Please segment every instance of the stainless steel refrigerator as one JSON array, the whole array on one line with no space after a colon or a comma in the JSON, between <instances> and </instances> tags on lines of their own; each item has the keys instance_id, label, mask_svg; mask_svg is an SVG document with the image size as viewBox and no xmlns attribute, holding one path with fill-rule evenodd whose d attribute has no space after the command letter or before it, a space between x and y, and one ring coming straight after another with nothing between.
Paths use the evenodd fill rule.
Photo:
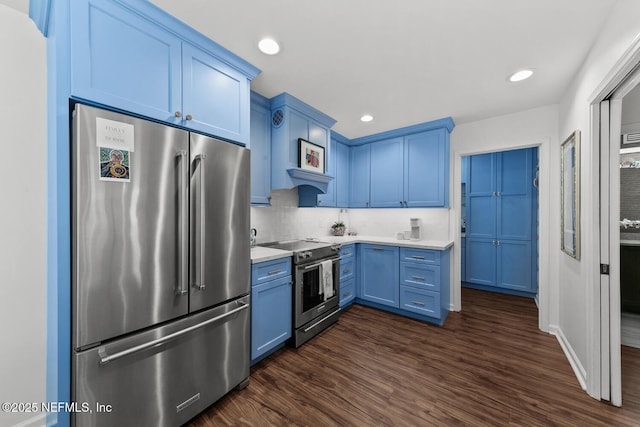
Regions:
<instances>
[{"instance_id":1,"label":"stainless steel refrigerator","mask_svg":"<svg viewBox=\"0 0 640 427\"><path fill-rule=\"evenodd\" d=\"M72 216L72 401L78 404L71 421L77 426L177 426L187 421L235 387L242 387L248 383L250 358L249 301L250 284L249 209L250 203L249 150L234 144L153 122L78 104L74 110L72 148L73 199Z\"/></svg>"}]
</instances>

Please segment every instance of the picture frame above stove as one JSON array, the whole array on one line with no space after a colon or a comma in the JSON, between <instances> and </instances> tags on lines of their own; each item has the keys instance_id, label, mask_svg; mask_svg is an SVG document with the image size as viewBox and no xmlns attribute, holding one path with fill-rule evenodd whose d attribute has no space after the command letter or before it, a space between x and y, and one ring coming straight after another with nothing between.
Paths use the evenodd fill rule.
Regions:
<instances>
[{"instance_id":1,"label":"picture frame above stove","mask_svg":"<svg viewBox=\"0 0 640 427\"><path fill-rule=\"evenodd\" d=\"M325 148L320 146L302 138L298 138L299 154L298 164L299 168L323 174L325 173Z\"/></svg>"}]
</instances>

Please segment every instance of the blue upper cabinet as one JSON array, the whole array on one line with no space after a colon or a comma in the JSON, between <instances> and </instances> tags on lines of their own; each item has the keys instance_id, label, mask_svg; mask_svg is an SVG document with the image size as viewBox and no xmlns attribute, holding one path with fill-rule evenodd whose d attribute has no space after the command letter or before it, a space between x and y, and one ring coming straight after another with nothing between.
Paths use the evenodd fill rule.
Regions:
<instances>
[{"instance_id":1,"label":"blue upper cabinet","mask_svg":"<svg viewBox=\"0 0 640 427\"><path fill-rule=\"evenodd\" d=\"M350 171L350 150L348 146L343 143L337 141L336 146L336 177L335 182L337 207L348 207L349 205Z\"/></svg>"},{"instance_id":2,"label":"blue upper cabinet","mask_svg":"<svg viewBox=\"0 0 640 427\"><path fill-rule=\"evenodd\" d=\"M370 144L371 153L370 162L371 173L370 184L370 207L402 207L404 198L404 179L403 174L404 166L404 141L402 137L397 137L386 140L378 141Z\"/></svg>"},{"instance_id":3,"label":"blue upper cabinet","mask_svg":"<svg viewBox=\"0 0 640 427\"><path fill-rule=\"evenodd\" d=\"M349 207L369 207L370 199L370 160L371 154L370 144L366 144L359 146L351 147L350 158L350 186Z\"/></svg>"},{"instance_id":4,"label":"blue upper cabinet","mask_svg":"<svg viewBox=\"0 0 640 427\"><path fill-rule=\"evenodd\" d=\"M370 146L370 207L449 207L449 157L450 133L455 125L450 118L438 120L352 140L351 144L358 145L362 144ZM360 203L352 204L353 207L362 207Z\"/></svg>"},{"instance_id":5,"label":"blue upper cabinet","mask_svg":"<svg viewBox=\"0 0 640 427\"><path fill-rule=\"evenodd\" d=\"M326 168L321 171L308 171L299 167L300 156L298 139L301 138L323 148L325 156L323 160L325 165L332 159L326 159L330 154L330 128L335 124L335 120L287 93L283 93L271 99L272 151L272 189L287 189L298 187L302 206L314 206L317 200L318 193L326 193L333 176L327 173Z\"/></svg>"},{"instance_id":6,"label":"blue upper cabinet","mask_svg":"<svg viewBox=\"0 0 640 427\"><path fill-rule=\"evenodd\" d=\"M337 142L334 138L330 138L330 142L328 148L325 153L326 167L326 173L335 178L329 182L326 193L319 193L316 200L317 206L330 207L336 207L337 205L336 182L338 178L337 173Z\"/></svg>"},{"instance_id":7,"label":"blue upper cabinet","mask_svg":"<svg viewBox=\"0 0 640 427\"><path fill-rule=\"evenodd\" d=\"M249 106L250 102L250 81L258 74L259 70L150 3L142 0L125 1L115 0L75 0L70 2L71 42L71 93L73 97L101 104L248 145L250 138Z\"/></svg>"},{"instance_id":8,"label":"blue upper cabinet","mask_svg":"<svg viewBox=\"0 0 640 427\"><path fill-rule=\"evenodd\" d=\"M251 130L250 134L251 158L251 205L270 205L271 180L271 142L270 105L267 99L256 93L251 92Z\"/></svg>"},{"instance_id":9,"label":"blue upper cabinet","mask_svg":"<svg viewBox=\"0 0 640 427\"><path fill-rule=\"evenodd\" d=\"M446 128L433 130L409 135L404 138L404 184L404 201L406 207L445 207L449 205L449 132Z\"/></svg>"}]
</instances>

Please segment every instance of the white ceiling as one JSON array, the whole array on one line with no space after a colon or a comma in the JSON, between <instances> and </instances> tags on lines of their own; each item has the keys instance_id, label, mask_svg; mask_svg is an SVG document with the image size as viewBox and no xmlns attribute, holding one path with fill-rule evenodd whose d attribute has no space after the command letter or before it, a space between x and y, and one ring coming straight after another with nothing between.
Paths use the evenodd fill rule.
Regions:
<instances>
[{"instance_id":1,"label":"white ceiling","mask_svg":"<svg viewBox=\"0 0 640 427\"><path fill-rule=\"evenodd\" d=\"M252 89L269 98L286 91L337 120L333 129L350 138L361 136L449 116L458 124L558 102L592 46L616 0L232 0L151 0L157 5L261 69L262 73L252 82ZM267 56L257 50L258 39L268 35L277 39L283 48L278 56ZM523 67L535 67L536 73L532 79L516 84L505 81L509 74ZM375 121L365 124L358 120L363 113L373 114Z\"/></svg>"},{"instance_id":2,"label":"white ceiling","mask_svg":"<svg viewBox=\"0 0 640 427\"><path fill-rule=\"evenodd\" d=\"M259 68L263 71L252 83L253 90L269 98L286 91L337 120L334 129L348 138L357 137L449 116L458 124L559 102L563 93L585 58L616 0L236 0L150 0L155 4L188 24ZM257 41L264 36L271 36L279 40L282 50L277 56L266 56L257 50ZM525 67L535 68L536 75L522 83L507 83L508 74ZM4 4L26 12L29 3L25 0L0 0ZM358 120L363 113L373 114L375 121L365 124Z\"/></svg>"}]
</instances>

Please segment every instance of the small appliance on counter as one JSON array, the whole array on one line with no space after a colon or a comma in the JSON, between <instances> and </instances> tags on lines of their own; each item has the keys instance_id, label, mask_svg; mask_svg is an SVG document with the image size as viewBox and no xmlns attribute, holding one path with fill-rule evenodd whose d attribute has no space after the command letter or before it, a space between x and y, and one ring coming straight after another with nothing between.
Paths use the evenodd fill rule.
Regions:
<instances>
[{"instance_id":1,"label":"small appliance on counter","mask_svg":"<svg viewBox=\"0 0 640 427\"><path fill-rule=\"evenodd\" d=\"M410 228L411 226L410 235L410 240L414 241L418 241L421 240L421 219L419 218L411 218L410 221Z\"/></svg>"}]
</instances>

